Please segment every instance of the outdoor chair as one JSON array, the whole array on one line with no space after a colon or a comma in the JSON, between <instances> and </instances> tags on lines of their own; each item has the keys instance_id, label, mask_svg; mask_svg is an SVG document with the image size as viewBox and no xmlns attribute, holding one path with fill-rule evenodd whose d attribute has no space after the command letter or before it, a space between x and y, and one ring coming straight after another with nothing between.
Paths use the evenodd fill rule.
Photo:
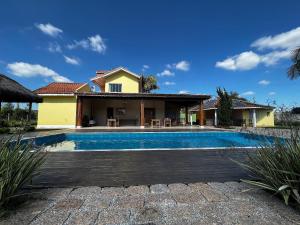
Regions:
<instances>
[{"instance_id":1,"label":"outdoor chair","mask_svg":"<svg viewBox=\"0 0 300 225\"><path fill-rule=\"evenodd\" d=\"M151 122L151 127L154 128L160 128L160 119L152 119Z\"/></svg>"},{"instance_id":2,"label":"outdoor chair","mask_svg":"<svg viewBox=\"0 0 300 225\"><path fill-rule=\"evenodd\" d=\"M171 127L172 126L171 119L169 118L165 118L164 121L164 127Z\"/></svg>"}]
</instances>

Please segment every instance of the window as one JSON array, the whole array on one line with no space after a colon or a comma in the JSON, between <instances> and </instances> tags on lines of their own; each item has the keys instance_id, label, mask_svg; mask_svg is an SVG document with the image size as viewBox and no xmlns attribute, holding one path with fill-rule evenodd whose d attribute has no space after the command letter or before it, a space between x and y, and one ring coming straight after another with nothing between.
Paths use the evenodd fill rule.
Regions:
<instances>
[{"instance_id":1,"label":"window","mask_svg":"<svg viewBox=\"0 0 300 225\"><path fill-rule=\"evenodd\" d=\"M109 92L122 92L122 84L120 84L110 83L109 86Z\"/></svg>"}]
</instances>

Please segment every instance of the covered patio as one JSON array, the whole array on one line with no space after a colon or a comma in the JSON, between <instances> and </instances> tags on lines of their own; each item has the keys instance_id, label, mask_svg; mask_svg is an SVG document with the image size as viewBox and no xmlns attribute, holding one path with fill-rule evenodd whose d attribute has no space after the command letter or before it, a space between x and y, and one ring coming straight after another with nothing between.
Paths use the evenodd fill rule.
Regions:
<instances>
[{"instance_id":1,"label":"covered patio","mask_svg":"<svg viewBox=\"0 0 300 225\"><path fill-rule=\"evenodd\" d=\"M152 127L155 125L156 127L175 126L184 126L188 124L188 109L193 106L198 105L199 107L197 125L204 126L204 116L203 101L211 97L207 95L169 94L159 94L139 93L135 94L129 93L76 93L77 101L76 126L78 128L85 126L98 126L102 127L110 125L110 122L114 122L111 126L121 127L128 126L145 128L143 127ZM180 111L185 110L185 116L184 120L180 119Z\"/></svg>"}]
</instances>

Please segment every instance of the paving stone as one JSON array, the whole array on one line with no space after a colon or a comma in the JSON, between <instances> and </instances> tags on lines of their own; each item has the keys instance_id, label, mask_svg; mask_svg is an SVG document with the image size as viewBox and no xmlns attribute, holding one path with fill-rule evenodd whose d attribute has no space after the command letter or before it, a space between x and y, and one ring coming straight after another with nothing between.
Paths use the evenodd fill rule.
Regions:
<instances>
[{"instance_id":1,"label":"paving stone","mask_svg":"<svg viewBox=\"0 0 300 225\"><path fill-rule=\"evenodd\" d=\"M158 193L168 193L169 191L169 189L167 185L163 184L158 184L154 185L151 185L150 188L150 193L155 193L153 194Z\"/></svg>"},{"instance_id":2,"label":"paving stone","mask_svg":"<svg viewBox=\"0 0 300 225\"><path fill-rule=\"evenodd\" d=\"M80 199L70 198L66 199L64 199L59 201L53 206L53 210L66 210L79 209L82 205L84 201Z\"/></svg>"},{"instance_id":3,"label":"paving stone","mask_svg":"<svg viewBox=\"0 0 300 225\"><path fill-rule=\"evenodd\" d=\"M207 201L211 202L215 202L226 201L227 199L227 197L216 191L211 187L208 185L204 183L192 183L194 184L189 184L189 187L191 187L192 191L198 191L204 196Z\"/></svg>"},{"instance_id":4,"label":"paving stone","mask_svg":"<svg viewBox=\"0 0 300 225\"><path fill-rule=\"evenodd\" d=\"M129 224L130 218L130 210L126 209L122 209L117 208L113 209L108 209L104 210L99 213L97 221L94 223L97 225L114 225L125 224Z\"/></svg>"},{"instance_id":5,"label":"paving stone","mask_svg":"<svg viewBox=\"0 0 300 225\"><path fill-rule=\"evenodd\" d=\"M169 184L168 187L170 192L173 193L182 193L190 191L190 187L187 185L180 183L177 183L173 184Z\"/></svg>"},{"instance_id":6,"label":"paving stone","mask_svg":"<svg viewBox=\"0 0 300 225\"><path fill-rule=\"evenodd\" d=\"M68 218L70 214L70 212L67 212L63 210L47 210L47 211L40 215L34 220L29 224L32 225L62 225Z\"/></svg>"},{"instance_id":7,"label":"paving stone","mask_svg":"<svg viewBox=\"0 0 300 225\"><path fill-rule=\"evenodd\" d=\"M161 222L163 219L162 213L160 208L152 207L145 207L134 213L135 214L131 216L131 223L134 224L157 224L157 222Z\"/></svg>"},{"instance_id":8,"label":"paving stone","mask_svg":"<svg viewBox=\"0 0 300 225\"><path fill-rule=\"evenodd\" d=\"M119 197L115 198L111 206L112 207L123 208L125 209L136 208L138 209L143 207L144 205L145 200L144 196L121 196L123 197Z\"/></svg>"},{"instance_id":9,"label":"paving stone","mask_svg":"<svg viewBox=\"0 0 300 225\"><path fill-rule=\"evenodd\" d=\"M131 186L127 188L124 189L124 193L127 195L143 195L148 194L150 190L149 191L149 187L145 185L141 185L137 186Z\"/></svg>"},{"instance_id":10,"label":"paving stone","mask_svg":"<svg viewBox=\"0 0 300 225\"><path fill-rule=\"evenodd\" d=\"M120 187L105 187L104 189L103 187L101 191L102 195L109 196L113 197L123 195L124 193L124 189L126 188Z\"/></svg>"},{"instance_id":11,"label":"paving stone","mask_svg":"<svg viewBox=\"0 0 300 225\"><path fill-rule=\"evenodd\" d=\"M155 207L153 206L166 207L171 207L176 205L176 202L173 197L170 193L164 193L162 194L150 194L145 196L145 206L149 206Z\"/></svg>"},{"instance_id":12,"label":"paving stone","mask_svg":"<svg viewBox=\"0 0 300 225\"><path fill-rule=\"evenodd\" d=\"M93 198L97 197L101 195L101 188L99 187L80 187L82 188L77 188L72 191L69 196L72 197L78 198L82 199Z\"/></svg>"},{"instance_id":13,"label":"paving stone","mask_svg":"<svg viewBox=\"0 0 300 225\"><path fill-rule=\"evenodd\" d=\"M177 204L189 204L202 203L206 202L206 200L204 196L199 192L184 192L180 193L176 193L172 194L172 195L175 200Z\"/></svg>"},{"instance_id":14,"label":"paving stone","mask_svg":"<svg viewBox=\"0 0 300 225\"><path fill-rule=\"evenodd\" d=\"M90 225L94 224L98 217L98 214L100 213L93 211L78 211L71 213L69 217L65 223L63 224L66 225Z\"/></svg>"},{"instance_id":15,"label":"paving stone","mask_svg":"<svg viewBox=\"0 0 300 225\"><path fill-rule=\"evenodd\" d=\"M112 204L113 198L109 196L110 197L101 196L100 197L92 198L90 198L86 199L80 208L82 210L87 210L94 211L98 212L109 207Z\"/></svg>"},{"instance_id":16,"label":"paving stone","mask_svg":"<svg viewBox=\"0 0 300 225\"><path fill-rule=\"evenodd\" d=\"M73 189L74 188L50 188L48 189L40 190L40 191L48 200L52 200L54 201L62 199L67 198L70 193Z\"/></svg>"}]
</instances>

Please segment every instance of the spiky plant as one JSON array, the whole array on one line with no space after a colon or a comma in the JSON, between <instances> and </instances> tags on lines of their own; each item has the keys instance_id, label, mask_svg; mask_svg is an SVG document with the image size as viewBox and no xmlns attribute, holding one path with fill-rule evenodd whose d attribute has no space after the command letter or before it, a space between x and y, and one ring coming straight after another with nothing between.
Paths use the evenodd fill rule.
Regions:
<instances>
[{"instance_id":1,"label":"spiky plant","mask_svg":"<svg viewBox=\"0 0 300 225\"><path fill-rule=\"evenodd\" d=\"M249 154L246 163L239 163L245 168L255 175L253 180L241 180L244 182L275 193L276 195L280 195L284 200L285 204L294 203L300 207L300 138L299 127L295 127L293 124L293 116L290 111L282 107L280 110L280 119L289 129L282 133L277 130L277 135L283 136L287 137L284 139L281 137L276 138L274 143L265 142L254 152Z\"/></svg>"},{"instance_id":2,"label":"spiky plant","mask_svg":"<svg viewBox=\"0 0 300 225\"><path fill-rule=\"evenodd\" d=\"M37 175L37 170L43 163L45 159L45 152L40 148L35 148L32 141L21 141L22 136L18 136L16 139L13 136L8 138L2 138L0 141L0 216L3 216L6 210L5 210L7 206L15 197L19 196L19 192L22 187L30 182L35 175Z\"/></svg>"}]
</instances>

